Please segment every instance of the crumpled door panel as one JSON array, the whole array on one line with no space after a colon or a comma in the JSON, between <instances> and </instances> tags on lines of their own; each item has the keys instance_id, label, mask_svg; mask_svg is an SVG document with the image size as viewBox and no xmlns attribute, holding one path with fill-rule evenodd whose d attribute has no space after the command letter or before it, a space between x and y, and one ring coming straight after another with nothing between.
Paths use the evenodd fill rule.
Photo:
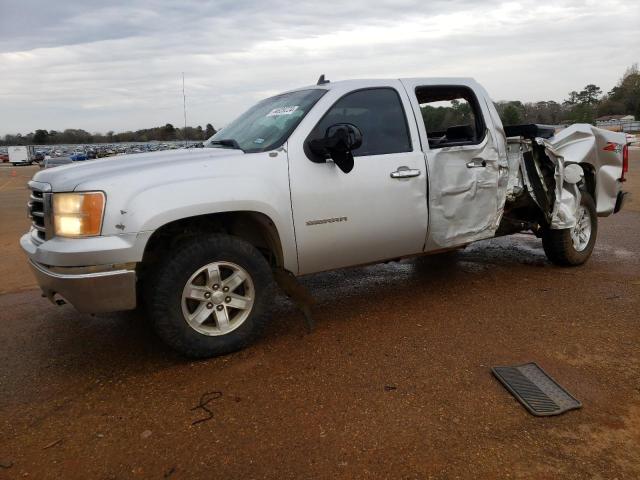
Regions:
<instances>
[{"instance_id":1,"label":"crumpled door panel","mask_svg":"<svg viewBox=\"0 0 640 480\"><path fill-rule=\"evenodd\" d=\"M497 192L501 170L500 158L491 135L488 131L484 141L477 146L449 147L431 151L427 153L430 179L429 200L431 216L429 239L432 249L458 245L493 236L499 222L502 209ZM466 164L476 158L484 160L487 166L470 169ZM504 192L501 196L504 204Z\"/></svg>"}]
</instances>

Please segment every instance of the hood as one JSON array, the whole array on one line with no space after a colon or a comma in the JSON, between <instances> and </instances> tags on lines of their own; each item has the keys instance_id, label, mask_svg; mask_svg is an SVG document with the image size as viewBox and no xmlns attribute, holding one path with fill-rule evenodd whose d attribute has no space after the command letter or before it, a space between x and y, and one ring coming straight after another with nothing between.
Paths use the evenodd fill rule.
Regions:
<instances>
[{"instance_id":1,"label":"hood","mask_svg":"<svg viewBox=\"0 0 640 480\"><path fill-rule=\"evenodd\" d=\"M156 173L171 176L173 172L188 170L197 165L208 165L210 162L232 157L234 161L239 161L237 157L246 155L241 150L218 148L205 148L203 149L184 149L150 152L137 154L121 155L95 160L89 160L45 170L39 172L32 178L36 181L51 184L53 192L70 191L75 190L84 183L92 183L113 184L121 179Z\"/></svg>"}]
</instances>

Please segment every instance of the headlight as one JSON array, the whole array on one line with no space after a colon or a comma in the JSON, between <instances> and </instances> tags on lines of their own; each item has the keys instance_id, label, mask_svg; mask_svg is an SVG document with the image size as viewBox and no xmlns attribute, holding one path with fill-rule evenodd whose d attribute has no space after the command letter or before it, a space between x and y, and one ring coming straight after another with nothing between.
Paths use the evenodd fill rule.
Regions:
<instances>
[{"instance_id":1,"label":"headlight","mask_svg":"<svg viewBox=\"0 0 640 480\"><path fill-rule=\"evenodd\" d=\"M95 236L100 235L101 231L105 201L105 196L103 192L85 192L81 193L55 193L53 196L53 209L54 227L55 235L67 237L76 237Z\"/></svg>"}]
</instances>

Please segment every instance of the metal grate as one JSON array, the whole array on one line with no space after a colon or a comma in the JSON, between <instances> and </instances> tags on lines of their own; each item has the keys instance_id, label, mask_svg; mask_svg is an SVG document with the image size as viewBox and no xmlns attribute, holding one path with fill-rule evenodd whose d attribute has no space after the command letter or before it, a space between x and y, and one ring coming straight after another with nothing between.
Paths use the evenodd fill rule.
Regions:
<instances>
[{"instance_id":1,"label":"metal grate","mask_svg":"<svg viewBox=\"0 0 640 480\"><path fill-rule=\"evenodd\" d=\"M32 220L32 226L35 232L35 235L39 240L44 241L47 237L47 218L48 212L45 194L41 191L31 186L31 190L30 199L28 203L28 212L29 216Z\"/></svg>"},{"instance_id":2,"label":"metal grate","mask_svg":"<svg viewBox=\"0 0 640 480\"><path fill-rule=\"evenodd\" d=\"M582 404L562 387L541 368L533 362L517 366L492 367L492 371L496 377L525 407L532 415L541 416L557 415L572 409L580 408Z\"/></svg>"}]
</instances>

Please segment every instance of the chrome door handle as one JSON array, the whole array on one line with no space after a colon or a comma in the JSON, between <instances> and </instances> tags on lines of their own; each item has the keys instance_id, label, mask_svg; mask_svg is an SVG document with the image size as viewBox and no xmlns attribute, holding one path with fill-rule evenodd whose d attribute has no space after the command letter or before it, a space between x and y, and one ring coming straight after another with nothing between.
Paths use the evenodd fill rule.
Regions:
<instances>
[{"instance_id":1,"label":"chrome door handle","mask_svg":"<svg viewBox=\"0 0 640 480\"><path fill-rule=\"evenodd\" d=\"M474 159L466 164L467 168L473 168L486 167L487 163L486 160L479 158L474 158Z\"/></svg>"},{"instance_id":2,"label":"chrome door handle","mask_svg":"<svg viewBox=\"0 0 640 480\"><path fill-rule=\"evenodd\" d=\"M416 177L420 175L421 171L418 169L411 169L405 166L401 166L395 171L390 173L390 177L398 179Z\"/></svg>"}]
</instances>

